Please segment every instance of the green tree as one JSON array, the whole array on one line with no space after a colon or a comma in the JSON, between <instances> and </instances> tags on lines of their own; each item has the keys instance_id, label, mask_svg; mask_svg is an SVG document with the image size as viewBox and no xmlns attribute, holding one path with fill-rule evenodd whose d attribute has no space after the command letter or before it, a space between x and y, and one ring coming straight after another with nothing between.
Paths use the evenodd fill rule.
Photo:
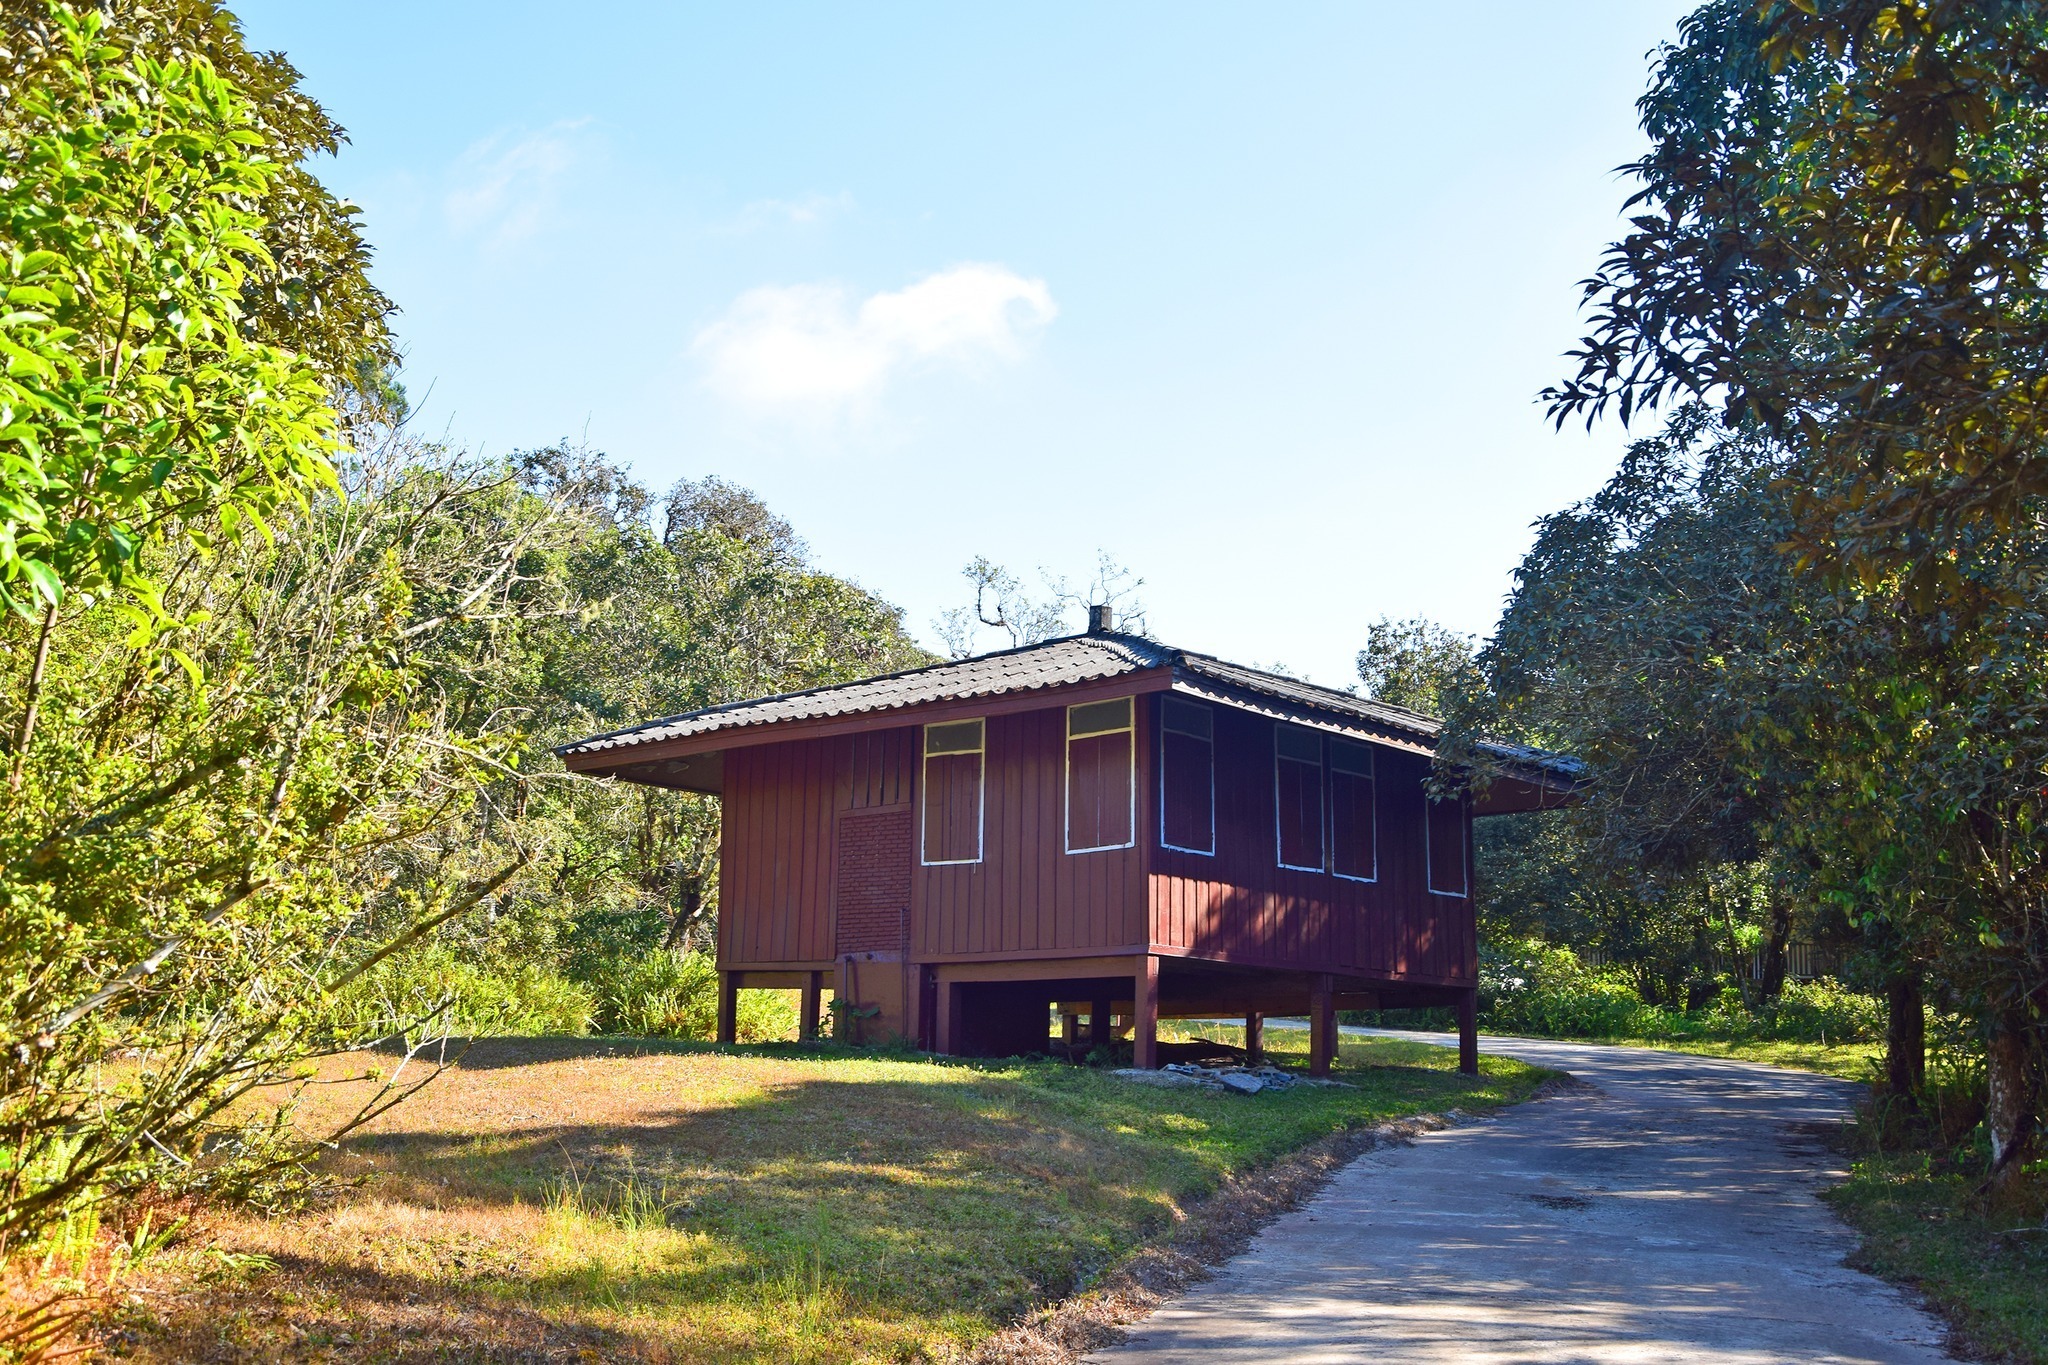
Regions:
<instances>
[{"instance_id":1,"label":"green tree","mask_svg":"<svg viewBox=\"0 0 2048 1365\"><path fill-rule=\"evenodd\" d=\"M1871 575L1903 567L1919 592L1958 585L1948 540L1974 521L2010 527L2048 487L2043 398L2048 392L2048 330L2041 279L2048 234L2039 206L2048 195L2048 13L2020 0L1957 4L1920 0L1715 0L1685 18L1638 107L1652 149L1628 168L1641 184L1629 201L1634 231L1612 247L1585 289L1595 325L1577 353L1577 374L1547 393L1557 420L1615 409L1623 419L1672 398L1710 397L1797 443L1803 458L1797 507L1803 552Z\"/></svg>"},{"instance_id":2,"label":"green tree","mask_svg":"<svg viewBox=\"0 0 2048 1365\"><path fill-rule=\"evenodd\" d=\"M1555 417L1633 414L1675 399L1713 399L1736 431L1755 423L1784 453L1772 485L1795 566L1812 572L1800 593L1824 607L1807 638L1751 668L1802 716L1767 753L1800 756L1811 778L1786 773L1766 785L1789 842L1809 849L1847 913L1922 971L1931 989L1984 1021L1996 1181L2017 1176L2039 1119L2047 1006L2039 942L2039 725L2028 698L2040 665L2028 649L2048 486L2043 401L2048 392L2043 196L2048 187L2048 16L2036 5L1716 0L1686 18L1639 107L1652 149L1634 166L1633 232L1612 247L1586 289L1594 320L1572 378L1548 392Z\"/></svg>"},{"instance_id":3,"label":"green tree","mask_svg":"<svg viewBox=\"0 0 2048 1365\"><path fill-rule=\"evenodd\" d=\"M0 824L1 1141L12 1159L0 1176L0 1237L31 1237L80 1203L158 1183L181 1189L289 1199L310 1148L288 1123L234 1119L234 1102L250 1093L289 1094L305 1059L421 1022L392 1016L337 1033L330 1004L367 970L474 911L497 908L534 853L490 792L526 744L516 717L472 712L452 680L499 670L525 623L566 609L558 590L526 571L573 533L573 521L544 500L506 498L488 470L403 445L343 464L342 488L281 511L269 537L245 537L165 578L164 603L206 685L142 644L107 603L69 608L58 618L45 672L45 711ZM114 1055L141 1059L113 1084L104 1069ZM14 655L5 681L19 688L29 664ZM483 639L458 627L478 621L497 628Z\"/></svg>"},{"instance_id":4,"label":"green tree","mask_svg":"<svg viewBox=\"0 0 2048 1365\"><path fill-rule=\"evenodd\" d=\"M1420 617L1398 622L1385 617L1368 628L1366 644L1357 656L1356 667L1368 697L1437 717L1442 714L1446 703L1472 665L1476 647L1474 640Z\"/></svg>"},{"instance_id":5,"label":"green tree","mask_svg":"<svg viewBox=\"0 0 2048 1365\"><path fill-rule=\"evenodd\" d=\"M283 347L312 364L334 385L349 387L374 415L393 416L404 402L389 373L397 358L386 324L393 306L367 277L370 249L361 232L358 207L333 195L314 174L316 158L337 154L347 135L317 102L299 88L300 75L282 53L251 51L234 16L216 0L119 0L90 7L53 5L47 0L0 0L0 107L23 113L15 94L62 84L68 48L61 31L83 9L95 10L105 18L94 37L117 65L147 54L184 63L199 57L236 91L250 126L260 135L267 168L259 222L248 226L261 250L236 252L246 267L240 290L239 326L244 338Z\"/></svg>"},{"instance_id":6,"label":"green tree","mask_svg":"<svg viewBox=\"0 0 2048 1365\"><path fill-rule=\"evenodd\" d=\"M391 478L385 465L343 454L332 398L382 365L383 314L345 208L319 190L298 159L332 129L280 61L251 57L213 4L115 5L85 11L10 1L0 8L6 98L0 101L0 356L0 565L10 777L0 805L0 981L6 1031L0 1071L0 1240L32 1237L79 1204L158 1179L187 1189L272 1189L306 1151L285 1122L249 1127L224 1119L239 1096L289 1080L306 1055L338 1041L321 1026L326 996L376 959L498 893L525 858L488 862L435 839L520 742L506 726L462 722L434 693L444 623L412 622L415 595L452 597L486 616L520 586L504 556L560 519L541 511L480 541L425 535L473 497L460 476ZM116 1055L142 1059L111 1086L103 1064Z\"/></svg>"},{"instance_id":7,"label":"green tree","mask_svg":"<svg viewBox=\"0 0 2048 1365\"><path fill-rule=\"evenodd\" d=\"M1680 412L1662 436L1633 444L1616 475L1589 501L1543 520L1496 633L1477 660L1480 683L1454 692L1451 751L1485 762L1472 741L1489 731L1579 756L1594 775L1581 800L1559 819L1583 888L1571 898L1592 945L1636 969L1647 999L1669 999L1686 976L1703 977L1717 959L1746 996L1752 992L1746 963L1761 948L1763 999L1781 989L1793 904L1804 882L1804 866L1779 855L1771 794L1782 774L1745 763L1745 739L1772 705L1772 691L1757 672L1796 624L1790 567L1773 547L1783 523L1770 489L1773 447L1743 436L1702 441L1711 419L1695 406Z\"/></svg>"},{"instance_id":8,"label":"green tree","mask_svg":"<svg viewBox=\"0 0 2048 1365\"><path fill-rule=\"evenodd\" d=\"M572 509L578 532L545 566L534 566L574 606L526 629L517 666L462 681L473 713L506 712L551 744L728 702L886 673L934 661L903 630L901 611L846 579L819 570L793 529L748 490L715 477L684 481L657 500L601 454L556 445L520 456L514 479L520 490ZM548 850L514 904L491 925L455 928L472 957L487 958L508 949L543 954L587 975L617 953L708 944L717 914L717 799L642 785L568 778L554 760L537 755L520 766L519 788L502 797Z\"/></svg>"},{"instance_id":9,"label":"green tree","mask_svg":"<svg viewBox=\"0 0 2048 1365\"><path fill-rule=\"evenodd\" d=\"M2048 1099L2048 828L2048 742L2040 681L2048 667L2048 543L2031 514L2026 529L2005 535L1983 530L1961 538L1953 559L1957 583L1978 604L1966 612L1929 612L1911 588L1893 579L1884 591L1845 589L1812 638L1777 664L1782 693L1793 700L1782 731L1764 737L1759 748L1796 747L1812 756L1811 778L1787 792L1784 824L1789 838L1811 851L1824 869L1823 889L1874 939L1888 946L1946 1009L1979 1021L1986 1073L1992 1188L2014 1189L2034 1148ZM1895 1088L1912 1079L1895 1068Z\"/></svg>"},{"instance_id":10,"label":"green tree","mask_svg":"<svg viewBox=\"0 0 2048 1365\"><path fill-rule=\"evenodd\" d=\"M1568 750L1587 760L1593 777L1583 802L1566 815L1580 875L1636 903L1625 924L1636 935L1690 931L1702 949L1718 937L1728 957L1746 956L1745 918L1774 953L1797 912L1813 927L1841 924L1870 986L1883 986L1893 1006L1889 1084L1909 1104L1920 1079L1922 983L1943 1008L1979 1021L1988 1074L1993 1184L2005 1186L2021 1172L2044 1108L2041 1021L2048 994L2048 942L2040 913L2048 870L2040 804L2048 760L2037 680L2047 671L2048 539L2036 533L1971 536L1954 559L1959 581L1978 604L1969 612L1929 613L1900 573L1874 587L1802 573L1778 549L1793 522L1783 477L1797 457L1753 432L1719 432L1699 408L1685 408L1660 438L1639 442L1600 495L1543 523L1498 632L1478 661L1486 690L1460 696L1452 753L1489 729Z\"/></svg>"},{"instance_id":11,"label":"green tree","mask_svg":"<svg viewBox=\"0 0 2048 1365\"><path fill-rule=\"evenodd\" d=\"M305 143L277 145L257 104L148 10L108 15L11 2L5 12L12 78L0 122L0 246L7 299L0 335L0 602L20 613L40 612L46 624L65 592L122 593L145 614L159 612L160 587L135 573L141 545L169 535L203 552L216 540L263 528L278 506L332 480L335 422L329 386L369 358L381 340L381 311L361 274L362 250L350 237L324 267L325 288L308 290L265 241L279 236L267 207L283 205L294 228L333 238L347 217L295 165ZM301 306L325 307L329 295L356 300L360 317L340 335L306 323ZM179 11L217 49L234 47L204 4ZM308 121L304 99L272 79L269 100ZM294 247L303 275L311 249Z\"/></svg>"}]
</instances>

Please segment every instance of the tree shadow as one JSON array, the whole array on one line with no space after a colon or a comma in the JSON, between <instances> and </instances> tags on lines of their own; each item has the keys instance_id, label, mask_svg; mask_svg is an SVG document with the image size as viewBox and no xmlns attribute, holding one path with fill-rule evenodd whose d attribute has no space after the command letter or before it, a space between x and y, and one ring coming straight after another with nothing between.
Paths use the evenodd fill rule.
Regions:
<instances>
[{"instance_id":1,"label":"tree shadow","mask_svg":"<svg viewBox=\"0 0 2048 1365\"><path fill-rule=\"evenodd\" d=\"M846 1310L880 1320L931 1321L950 1314L1001 1322L1069 1292L1135 1241L1171 1222L1179 1201L1205 1191L1214 1177L1182 1154L1074 1120L1071 1110L1041 1117L1000 1077L963 1065L955 1075L916 1081L804 1079L703 1109L670 1107L611 1118L517 1124L486 1132L417 1128L359 1134L344 1142L340 1160L375 1158L378 1194L387 1199L487 1210L523 1206L578 1225L583 1239L639 1233L647 1265L602 1265L602 1254L508 1275L502 1288L539 1311L574 1310L597 1297L675 1314L737 1294L796 1300L822 1287ZM500 1069L531 1061L632 1055L579 1040L537 1048L522 1039L460 1064ZM1175 1100L1175 1111L1226 1110L1228 1099L1192 1096Z\"/></svg>"},{"instance_id":2,"label":"tree shadow","mask_svg":"<svg viewBox=\"0 0 2048 1365\"><path fill-rule=\"evenodd\" d=\"M436 1041L418 1053L419 1061L459 1066L465 1070L497 1070L560 1061L624 1058L651 1055L682 1055L719 1053L781 1057L846 1056L849 1050L838 1044L789 1041L735 1045L680 1039L602 1035L584 1037L495 1035L475 1037L455 1036ZM407 1056L408 1048L401 1041L385 1040L364 1051L387 1056Z\"/></svg>"},{"instance_id":3,"label":"tree shadow","mask_svg":"<svg viewBox=\"0 0 2048 1365\"><path fill-rule=\"evenodd\" d=\"M650 1038L501 1038L478 1040L457 1058L446 1089L347 1139L333 1158L335 1172L371 1177L346 1228L320 1224L279 1236L288 1274L396 1325L385 1335L403 1346L407 1330L444 1343L464 1312L514 1325L509 1304L604 1358L663 1358L682 1332L686 1358L787 1358L794 1313L819 1316L823 1357L916 1354L935 1336L969 1335L1070 1293L1137 1242L1164 1229L1221 1174L1303 1142L1305 1126L1342 1124L1342 1107L1423 1108L1465 1084L1447 1071L1374 1067L1370 1102L1327 1089L1262 1100L1127 1085L1086 1069L1043 1064L1020 1080L1016 1061L955 1062L900 1081L868 1070L857 1080L816 1066L765 1072L767 1087L686 1095L679 1088L737 1075L722 1067L620 1068L572 1079L546 1064L715 1053L744 1058L847 1059L847 1048L789 1043L728 1047ZM745 1345L740 1318L778 1339L772 1347ZM442 1359L547 1359L472 1352ZM589 1346L592 1319L611 1334ZM731 1330L715 1347L696 1334ZM648 1086L678 1086L673 1101ZM385 1236L406 1243L386 1256Z\"/></svg>"}]
</instances>

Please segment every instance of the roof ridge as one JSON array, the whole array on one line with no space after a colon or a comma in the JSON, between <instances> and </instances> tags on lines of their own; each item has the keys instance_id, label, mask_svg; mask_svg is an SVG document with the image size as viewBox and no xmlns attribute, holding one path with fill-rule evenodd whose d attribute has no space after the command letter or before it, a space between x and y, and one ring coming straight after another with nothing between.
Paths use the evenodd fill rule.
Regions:
<instances>
[{"instance_id":1,"label":"roof ridge","mask_svg":"<svg viewBox=\"0 0 2048 1365\"><path fill-rule=\"evenodd\" d=\"M1159 664L1171 664L1182 653L1147 637L1121 632L1080 632L979 654L840 682L724 702L607 731L553 747L554 752L563 753L661 727L714 716L721 713L901 680L947 669L954 669L1039 651L1055 645L1083 643L1099 649L1109 645L1142 646L1166 655Z\"/></svg>"},{"instance_id":2,"label":"roof ridge","mask_svg":"<svg viewBox=\"0 0 2048 1365\"><path fill-rule=\"evenodd\" d=\"M1352 707L1383 713L1392 718L1407 717L1440 728L1445 724L1443 718L1411 708L1287 675L1236 663L1216 656L1189 651L1181 651L1183 660L1197 660L1216 665L1222 670L1249 675L1291 688L1323 696Z\"/></svg>"}]
</instances>

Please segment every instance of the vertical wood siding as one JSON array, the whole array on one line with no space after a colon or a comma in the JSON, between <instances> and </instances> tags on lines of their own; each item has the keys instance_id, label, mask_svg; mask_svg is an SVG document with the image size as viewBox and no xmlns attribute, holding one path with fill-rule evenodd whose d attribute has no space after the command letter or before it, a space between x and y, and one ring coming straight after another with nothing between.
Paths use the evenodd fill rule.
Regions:
<instances>
[{"instance_id":1,"label":"vertical wood siding","mask_svg":"<svg viewBox=\"0 0 2048 1365\"><path fill-rule=\"evenodd\" d=\"M727 751L726 759L719 957L728 964L821 963L845 952L880 946L907 887L913 955L926 960L979 955L1013 957L1157 946L1252 965L1469 983L1474 973L1473 900L1430 895L1424 830L1426 757L1375 747L1378 881L1370 884L1277 867L1273 720L1215 707L1215 856L1160 848L1156 697L1136 707L1136 847L1066 854L1066 731L1064 706L988 719L981 862L927 868L917 864L921 732L914 726L843 738L788 742ZM1469 818L1441 833L1469 840Z\"/></svg>"},{"instance_id":2,"label":"vertical wood siding","mask_svg":"<svg viewBox=\"0 0 2048 1365\"><path fill-rule=\"evenodd\" d=\"M833 957L832 892L834 861L834 815L850 766L847 740L820 739L736 749L726 753L722 822L719 955L721 963L821 962Z\"/></svg>"},{"instance_id":3,"label":"vertical wood siding","mask_svg":"<svg viewBox=\"0 0 2048 1365\"><path fill-rule=\"evenodd\" d=\"M843 805L848 809L907 806L911 798L912 782L911 765L919 736L915 726L855 735L847 739L849 772L848 785Z\"/></svg>"},{"instance_id":4,"label":"vertical wood siding","mask_svg":"<svg viewBox=\"0 0 2048 1365\"><path fill-rule=\"evenodd\" d=\"M1299 871L1277 867L1273 720L1215 707L1216 855L1209 857L1161 848L1148 850L1154 941L1160 946L1253 965L1463 982L1473 979L1473 901L1430 894L1424 830L1427 758L1375 745L1373 793L1376 804L1378 880L1371 883L1347 881L1327 871ZM1147 799L1156 808L1160 797L1155 785Z\"/></svg>"},{"instance_id":5,"label":"vertical wood siding","mask_svg":"<svg viewBox=\"0 0 2048 1365\"><path fill-rule=\"evenodd\" d=\"M1067 740L1067 847L1078 849L1099 849L1132 843L1133 791L1132 733L1122 732Z\"/></svg>"},{"instance_id":6,"label":"vertical wood siding","mask_svg":"<svg viewBox=\"0 0 2048 1365\"><path fill-rule=\"evenodd\" d=\"M1143 836L1136 847L1066 854L1065 710L1058 707L987 720L983 859L978 863L915 869L912 900L914 951L925 958L990 954L1015 955L1143 945L1146 933ZM1141 724L1137 752L1143 756L1149 731ZM1142 798L1139 803L1139 829L1150 829Z\"/></svg>"}]
</instances>

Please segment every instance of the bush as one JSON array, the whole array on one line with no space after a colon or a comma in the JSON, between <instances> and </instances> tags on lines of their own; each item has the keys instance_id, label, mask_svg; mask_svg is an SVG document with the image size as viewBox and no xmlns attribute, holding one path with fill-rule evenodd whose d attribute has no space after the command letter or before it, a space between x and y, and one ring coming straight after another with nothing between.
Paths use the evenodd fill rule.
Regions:
<instances>
[{"instance_id":1,"label":"bush","mask_svg":"<svg viewBox=\"0 0 2048 1365\"><path fill-rule=\"evenodd\" d=\"M710 1040L716 1036L718 978L714 960L706 953L659 949L644 953L622 953L603 962L597 972L597 1028L602 1033L634 1036ZM795 1036L798 1016L787 992L743 991L738 998L737 1041L746 1042L785 1040Z\"/></svg>"},{"instance_id":2,"label":"bush","mask_svg":"<svg viewBox=\"0 0 2048 1365\"><path fill-rule=\"evenodd\" d=\"M431 1014L434 1031L473 1036L608 1034L710 1041L716 1033L718 981L715 963L709 954L662 949L621 952L581 964L580 981L548 966L484 966L463 959L443 944L387 959L337 1001L336 1021L346 1033L361 1037L412 1028ZM749 990L740 994L736 1036L740 1042L787 1040L797 1035L797 1014L790 992Z\"/></svg>"},{"instance_id":3,"label":"bush","mask_svg":"<svg viewBox=\"0 0 2048 1365\"><path fill-rule=\"evenodd\" d=\"M434 1017L431 1026L435 1031L470 1036L534 1035L581 1035L589 1032L599 1003L590 989L545 966L486 967L458 958L448 947L438 945L386 959L337 1000L338 1023L357 1035L391 1032L411 1027L447 1002L447 1011Z\"/></svg>"},{"instance_id":4,"label":"bush","mask_svg":"<svg viewBox=\"0 0 2048 1365\"><path fill-rule=\"evenodd\" d=\"M1497 1032L1525 1032L1573 1037L1653 1036L1670 1012L1644 1003L1623 968L1586 966L1571 949L1528 940L1501 954L1489 953L1482 963L1479 1001L1482 1025Z\"/></svg>"},{"instance_id":5,"label":"bush","mask_svg":"<svg viewBox=\"0 0 2048 1365\"><path fill-rule=\"evenodd\" d=\"M1749 1010L1735 987L1724 987L1713 1002L1693 1011L1643 1003L1625 967L1585 965L1570 948L1527 941L1485 955L1481 963L1480 1014L1482 1026L1497 1033L1523 1032L1558 1037L1856 1042L1881 1039L1885 1028L1884 1005L1874 997L1847 990L1832 980L1788 983L1779 1000L1758 1011Z\"/></svg>"},{"instance_id":6,"label":"bush","mask_svg":"<svg viewBox=\"0 0 2048 1365\"><path fill-rule=\"evenodd\" d=\"M1887 1024L1885 1004L1875 996L1850 991L1831 978L1813 981L1788 983L1781 997L1770 1010L1770 1037L1806 1041L1875 1041L1883 1039Z\"/></svg>"}]
</instances>

